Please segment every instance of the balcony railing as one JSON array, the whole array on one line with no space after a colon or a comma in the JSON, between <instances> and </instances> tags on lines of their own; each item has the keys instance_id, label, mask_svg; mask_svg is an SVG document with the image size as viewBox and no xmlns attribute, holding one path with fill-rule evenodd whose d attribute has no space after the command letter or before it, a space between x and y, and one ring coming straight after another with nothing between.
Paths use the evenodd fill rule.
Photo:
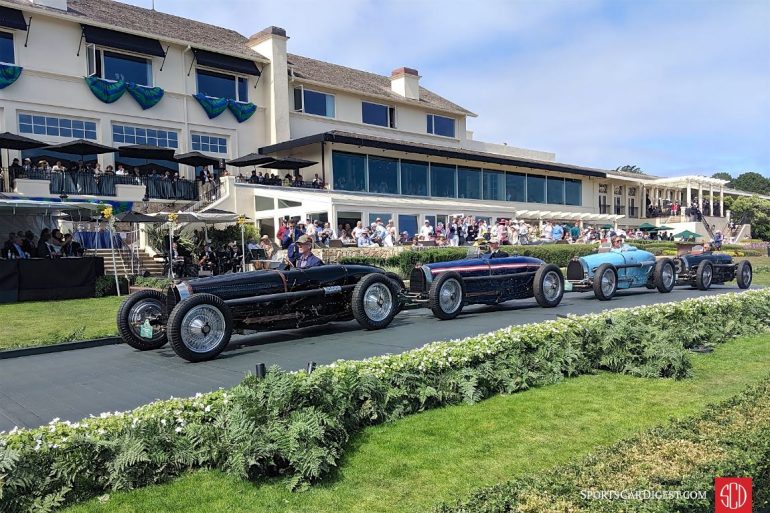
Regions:
<instances>
[{"instance_id":1,"label":"balcony railing","mask_svg":"<svg viewBox=\"0 0 770 513\"><path fill-rule=\"evenodd\" d=\"M625 215L625 207L620 205L614 205L613 213L616 215Z\"/></svg>"},{"instance_id":2,"label":"balcony railing","mask_svg":"<svg viewBox=\"0 0 770 513\"><path fill-rule=\"evenodd\" d=\"M631 218L638 218L639 216L639 207L633 206L629 206L628 209L628 217Z\"/></svg>"},{"instance_id":3,"label":"balcony railing","mask_svg":"<svg viewBox=\"0 0 770 513\"><path fill-rule=\"evenodd\" d=\"M116 185L127 185L144 186L148 197L152 199L163 199L197 201L199 197L198 182L183 180L169 180L159 176L103 175L97 177L91 172L56 172L40 169L32 169L18 174L13 178L23 178L35 180L46 180L50 182L50 193L56 195L87 195L112 197L117 196Z\"/></svg>"},{"instance_id":4,"label":"balcony railing","mask_svg":"<svg viewBox=\"0 0 770 513\"><path fill-rule=\"evenodd\" d=\"M604 204L600 204L599 207L599 213L602 214L608 214L609 212L609 205Z\"/></svg>"}]
</instances>

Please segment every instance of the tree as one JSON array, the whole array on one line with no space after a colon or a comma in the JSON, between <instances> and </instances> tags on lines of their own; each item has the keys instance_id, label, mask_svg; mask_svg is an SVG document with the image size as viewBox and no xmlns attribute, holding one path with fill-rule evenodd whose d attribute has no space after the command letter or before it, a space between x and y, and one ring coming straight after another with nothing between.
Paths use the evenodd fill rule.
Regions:
<instances>
[{"instance_id":1,"label":"tree","mask_svg":"<svg viewBox=\"0 0 770 513\"><path fill-rule=\"evenodd\" d=\"M729 173L725 172L717 172L712 175L712 178L724 180L731 182L733 181L733 178Z\"/></svg>"},{"instance_id":2,"label":"tree","mask_svg":"<svg viewBox=\"0 0 770 513\"><path fill-rule=\"evenodd\" d=\"M761 194L770 194L770 179L767 178L756 172L748 172L740 175L732 181L731 186L734 188L739 190Z\"/></svg>"},{"instance_id":3,"label":"tree","mask_svg":"<svg viewBox=\"0 0 770 513\"><path fill-rule=\"evenodd\" d=\"M758 198L756 195L749 197L738 197L732 201L730 207L732 214L732 218L736 220L744 220L752 225L752 235L765 241L770 241L770 201Z\"/></svg>"},{"instance_id":4,"label":"tree","mask_svg":"<svg viewBox=\"0 0 770 513\"><path fill-rule=\"evenodd\" d=\"M641 170L642 169L637 166L633 165L623 165L625 166L620 166L615 169L615 171L620 172L624 172L638 174L646 174L645 172Z\"/></svg>"}]
</instances>

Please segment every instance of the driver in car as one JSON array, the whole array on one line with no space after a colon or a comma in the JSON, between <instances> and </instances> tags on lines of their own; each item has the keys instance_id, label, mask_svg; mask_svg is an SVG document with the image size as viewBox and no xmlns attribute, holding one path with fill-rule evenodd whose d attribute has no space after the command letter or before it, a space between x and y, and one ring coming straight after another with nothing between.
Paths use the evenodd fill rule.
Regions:
<instances>
[{"instance_id":1,"label":"driver in car","mask_svg":"<svg viewBox=\"0 0 770 513\"><path fill-rule=\"evenodd\" d=\"M323 265L323 261L312 253L313 241L309 236L303 235L298 238L296 244L299 252L299 256L294 264L297 269L305 269L317 266Z\"/></svg>"},{"instance_id":2,"label":"driver in car","mask_svg":"<svg viewBox=\"0 0 770 513\"><path fill-rule=\"evenodd\" d=\"M617 236L612 238L612 245L610 251L615 252L621 252L624 250L624 246L622 237Z\"/></svg>"},{"instance_id":3,"label":"driver in car","mask_svg":"<svg viewBox=\"0 0 770 513\"><path fill-rule=\"evenodd\" d=\"M499 248L500 244L498 239L493 237L489 242L489 252L484 255L485 257L490 258L500 258L509 257L510 255L504 251L500 251Z\"/></svg>"}]
</instances>

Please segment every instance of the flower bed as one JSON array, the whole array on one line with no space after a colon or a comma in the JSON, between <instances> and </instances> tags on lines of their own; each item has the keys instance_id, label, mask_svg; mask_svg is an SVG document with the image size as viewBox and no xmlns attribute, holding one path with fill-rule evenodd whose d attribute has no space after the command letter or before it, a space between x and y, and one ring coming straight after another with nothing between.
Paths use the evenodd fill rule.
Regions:
<instances>
[{"instance_id":1,"label":"flower bed","mask_svg":"<svg viewBox=\"0 0 770 513\"><path fill-rule=\"evenodd\" d=\"M716 344L733 337L767 330L770 323L770 291L761 290L627 309L509 328L461 340L434 343L405 353L355 361L339 361L308 374L271 370L265 379L246 378L240 386L190 398L157 402L126 413L104 414L75 423L53 421L49 426L31 430L18 430L0 437L0 509L5 513L42 511L112 490L128 489L164 481L190 468L216 468L249 479L275 475L286 475L291 488L303 487L327 474L336 466L351 435L364 427L441 405L474 402L498 393L510 393L600 369L640 376L686 378L690 369L687 348L697 344Z\"/></svg>"},{"instance_id":2,"label":"flower bed","mask_svg":"<svg viewBox=\"0 0 770 513\"><path fill-rule=\"evenodd\" d=\"M540 513L572 512L579 513L600 512L653 511L660 513L687 511L714 511L714 477L753 476L753 511L766 511L770 503L770 379L766 379L736 397L708 408L701 414L667 426L659 427L596 452L570 465L556 468L543 474L519 478L497 486L476 490L467 500L451 505L437 507L437 513L505 513L510 511ZM596 498L600 492L609 490L631 492L641 491L661 494L672 491L688 491L701 492L701 497L659 500L627 499L603 500Z\"/></svg>"}]
</instances>

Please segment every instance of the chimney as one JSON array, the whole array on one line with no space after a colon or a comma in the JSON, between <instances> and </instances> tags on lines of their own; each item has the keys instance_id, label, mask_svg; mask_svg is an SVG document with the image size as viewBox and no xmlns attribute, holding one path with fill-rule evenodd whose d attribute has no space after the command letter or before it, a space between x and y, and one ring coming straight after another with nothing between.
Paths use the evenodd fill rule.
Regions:
<instances>
[{"instance_id":1,"label":"chimney","mask_svg":"<svg viewBox=\"0 0 770 513\"><path fill-rule=\"evenodd\" d=\"M287 43L288 37L284 28L271 26L251 36L247 44L250 48L268 59L270 63L262 68L262 80L268 89L266 110L267 118L267 133L270 145L290 139L289 113L293 110L290 104L287 52Z\"/></svg>"},{"instance_id":2,"label":"chimney","mask_svg":"<svg viewBox=\"0 0 770 513\"><path fill-rule=\"evenodd\" d=\"M405 67L401 67L392 71L391 76L391 87L392 91L408 99L419 100L419 81L420 77L416 69Z\"/></svg>"},{"instance_id":3,"label":"chimney","mask_svg":"<svg viewBox=\"0 0 770 513\"><path fill-rule=\"evenodd\" d=\"M30 0L31 3L36 6L51 8L64 11L66 12L68 8L68 0Z\"/></svg>"}]
</instances>

